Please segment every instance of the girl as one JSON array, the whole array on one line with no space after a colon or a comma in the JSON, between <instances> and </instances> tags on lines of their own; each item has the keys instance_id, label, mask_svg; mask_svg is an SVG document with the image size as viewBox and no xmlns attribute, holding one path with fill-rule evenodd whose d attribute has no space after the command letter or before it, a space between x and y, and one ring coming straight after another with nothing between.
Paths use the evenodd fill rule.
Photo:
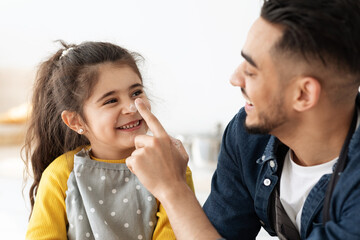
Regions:
<instances>
[{"instance_id":1,"label":"girl","mask_svg":"<svg viewBox=\"0 0 360 240\"><path fill-rule=\"evenodd\" d=\"M32 167L34 180L30 190L31 212L26 239L153 239L175 239L165 212L162 206L142 185L126 166L125 160L134 150L134 139L137 135L146 134L148 128L132 102L139 97L150 107L143 85L142 78L136 63L137 55L111 43L99 42L86 42L79 45L68 45L61 42L64 48L60 49L48 60L41 64L37 74L32 102L33 110L25 143L26 163ZM187 179L189 186L193 189L191 173L188 168Z\"/></svg>"}]
</instances>

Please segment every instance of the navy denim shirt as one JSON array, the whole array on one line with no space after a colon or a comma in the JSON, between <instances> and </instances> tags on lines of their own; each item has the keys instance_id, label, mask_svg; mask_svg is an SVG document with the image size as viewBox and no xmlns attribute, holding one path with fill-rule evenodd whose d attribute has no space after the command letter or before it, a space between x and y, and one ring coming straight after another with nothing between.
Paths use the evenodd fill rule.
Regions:
<instances>
[{"instance_id":1,"label":"navy denim shirt","mask_svg":"<svg viewBox=\"0 0 360 240\"><path fill-rule=\"evenodd\" d=\"M211 222L221 235L228 240L235 239L255 239L261 226L271 235L276 235L271 223L270 208L271 194L279 181L278 173L281 169L284 156L288 148L275 137L270 135L262 135L248 134L243 126L246 114L242 108L225 129L217 167L212 179L211 192L203 208ZM302 239L360 239L360 127L353 135L350 143L346 168L342 174L333 192L330 210L331 221L327 222L324 228L322 224L322 209L326 190L331 174L323 175L310 192L304 204L301 219L301 231L300 235ZM359 95L356 103L359 108Z\"/></svg>"}]
</instances>

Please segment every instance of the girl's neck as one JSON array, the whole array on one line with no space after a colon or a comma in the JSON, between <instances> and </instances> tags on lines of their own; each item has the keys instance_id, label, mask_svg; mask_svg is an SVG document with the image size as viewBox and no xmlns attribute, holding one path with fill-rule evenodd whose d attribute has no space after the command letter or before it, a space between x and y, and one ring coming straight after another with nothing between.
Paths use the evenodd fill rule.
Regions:
<instances>
[{"instance_id":1,"label":"girl's neck","mask_svg":"<svg viewBox=\"0 0 360 240\"><path fill-rule=\"evenodd\" d=\"M106 160L117 160L124 159L130 156L131 154L135 149L134 147L126 149L118 149L116 150L102 149L100 152L99 149L91 147L91 155L96 158Z\"/></svg>"}]
</instances>

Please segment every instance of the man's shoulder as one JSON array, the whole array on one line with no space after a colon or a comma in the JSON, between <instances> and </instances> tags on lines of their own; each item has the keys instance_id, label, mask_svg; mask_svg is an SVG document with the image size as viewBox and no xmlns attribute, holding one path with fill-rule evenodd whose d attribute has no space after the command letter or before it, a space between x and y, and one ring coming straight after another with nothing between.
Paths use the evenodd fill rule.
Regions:
<instances>
[{"instance_id":1,"label":"man's shoulder","mask_svg":"<svg viewBox=\"0 0 360 240\"><path fill-rule=\"evenodd\" d=\"M243 107L233 118L229 123L224 133L221 150L221 160L226 161L230 160L230 159L238 164L245 165L249 164L251 165L255 164L257 159L261 158L264 153L265 149L269 143L271 135L253 134L248 133L244 125L246 114Z\"/></svg>"}]
</instances>

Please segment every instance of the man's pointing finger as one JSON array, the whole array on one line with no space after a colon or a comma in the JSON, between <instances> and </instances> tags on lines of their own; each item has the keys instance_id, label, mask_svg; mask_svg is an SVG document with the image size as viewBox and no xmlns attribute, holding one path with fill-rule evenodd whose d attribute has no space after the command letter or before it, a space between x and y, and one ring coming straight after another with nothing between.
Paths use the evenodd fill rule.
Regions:
<instances>
[{"instance_id":1,"label":"man's pointing finger","mask_svg":"<svg viewBox=\"0 0 360 240\"><path fill-rule=\"evenodd\" d=\"M159 121L151 112L144 103L142 99L138 98L135 101L135 103L136 107L140 114L143 118L147 124L154 136L158 137L167 135L166 131L165 130Z\"/></svg>"}]
</instances>

